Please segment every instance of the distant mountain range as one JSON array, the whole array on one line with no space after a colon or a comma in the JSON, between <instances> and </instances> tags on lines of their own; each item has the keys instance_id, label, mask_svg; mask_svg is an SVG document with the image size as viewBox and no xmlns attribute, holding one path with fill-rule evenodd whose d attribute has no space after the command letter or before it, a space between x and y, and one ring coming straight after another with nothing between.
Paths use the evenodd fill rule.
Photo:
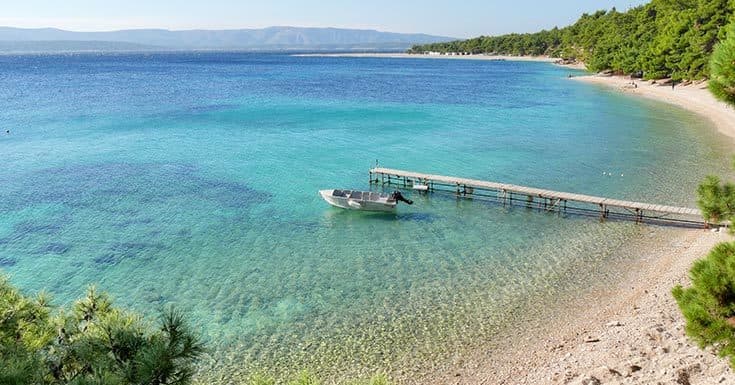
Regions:
<instances>
[{"instance_id":1,"label":"distant mountain range","mask_svg":"<svg viewBox=\"0 0 735 385\"><path fill-rule=\"evenodd\" d=\"M449 37L420 34L410 34L350 29L326 28L272 27L261 29L215 30L195 30L173 31L161 29L140 29L103 32L75 32L52 28L30 29L0 27L0 51L47 51L70 50L145 50L168 49L176 50L197 49L228 50L405 50L416 44L451 41L456 39Z\"/></svg>"}]
</instances>

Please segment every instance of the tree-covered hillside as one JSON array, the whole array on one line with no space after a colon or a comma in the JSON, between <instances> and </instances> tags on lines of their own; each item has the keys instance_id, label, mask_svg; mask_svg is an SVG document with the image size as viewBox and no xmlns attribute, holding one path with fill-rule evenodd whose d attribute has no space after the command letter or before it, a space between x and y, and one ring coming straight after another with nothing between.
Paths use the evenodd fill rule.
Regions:
<instances>
[{"instance_id":1,"label":"tree-covered hillside","mask_svg":"<svg viewBox=\"0 0 735 385\"><path fill-rule=\"evenodd\" d=\"M619 73L640 75L646 78L657 78L670 77L677 81L684 79L695 80L709 77L709 60L718 41L724 38L726 25L733 20L735 9L735 0L654 0L647 4L620 13L615 9L582 15L574 25L530 34L514 34L491 37L483 36L467 40L415 46L409 52L461 52L521 55L542 55L583 61L591 71L612 70Z\"/></svg>"}]
</instances>

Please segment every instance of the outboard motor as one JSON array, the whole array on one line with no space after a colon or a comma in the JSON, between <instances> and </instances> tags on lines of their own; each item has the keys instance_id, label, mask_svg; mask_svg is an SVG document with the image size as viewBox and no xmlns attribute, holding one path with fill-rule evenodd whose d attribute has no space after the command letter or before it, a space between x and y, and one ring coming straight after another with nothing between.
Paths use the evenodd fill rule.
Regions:
<instances>
[{"instance_id":1,"label":"outboard motor","mask_svg":"<svg viewBox=\"0 0 735 385\"><path fill-rule=\"evenodd\" d=\"M397 201L401 201L408 204L408 205L412 205L413 203L413 201L406 198L401 194L401 192L396 190L396 191L393 192L391 197Z\"/></svg>"}]
</instances>

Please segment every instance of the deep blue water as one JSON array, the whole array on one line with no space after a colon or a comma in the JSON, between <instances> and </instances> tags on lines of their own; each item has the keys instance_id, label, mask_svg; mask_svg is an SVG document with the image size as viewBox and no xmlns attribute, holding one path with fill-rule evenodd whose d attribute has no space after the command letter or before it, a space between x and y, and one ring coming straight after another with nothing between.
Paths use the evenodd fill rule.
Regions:
<instances>
[{"instance_id":1,"label":"deep blue water","mask_svg":"<svg viewBox=\"0 0 735 385\"><path fill-rule=\"evenodd\" d=\"M46 289L62 304L79 297L90 282L111 293L118 303L148 313L172 302L185 309L212 347L212 367L235 374L253 367L271 368L302 366L325 372L337 367L357 371L436 359L491 337L519 300L552 293L562 283L581 281L617 247L641 233L636 225L548 215L443 196L413 197L417 204L401 207L395 216L367 215L330 208L316 195L319 188L369 188L367 170L376 160L388 167L490 180L657 203L693 206L694 188L706 173L724 173L728 148L701 118L660 104L628 98L616 92L568 80L568 70L542 63L370 58L296 57L273 54L217 53L164 53L160 54L86 54L0 56L0 133L0 156L0 268L19 286L30 292Z\"/></svg>"}]
</instances>

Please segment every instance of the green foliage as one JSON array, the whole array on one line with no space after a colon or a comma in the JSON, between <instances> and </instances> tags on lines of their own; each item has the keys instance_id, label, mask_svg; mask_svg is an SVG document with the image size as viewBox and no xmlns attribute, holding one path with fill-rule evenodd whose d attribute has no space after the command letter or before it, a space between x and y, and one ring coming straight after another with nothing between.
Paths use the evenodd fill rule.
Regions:
<instances>
[{"instance_id":1,"label":"green foliage","mask_svg":"<svg viewBox=\"0 0 735 385\"><path fill-rule=\"evenodd\" d=\"M0 275L0 385L161 385L170 384L185 385L191 382L197 360L205 351L196 334L188 326L183 313L173 307L163 311L155 325L145 321L140 316L114 307L108 295L90 287L83 298L75 302L70 309L53 309L47 296L43 293L33 298L23 295ZM322 385L316 376L305 370L285 384L290 385ZM255 374L247 381L247 385L275 385L280 382L271 377ZM386 375L377 375L366 381L353 382L352 385L390 385Z\"/></svg>"},{"instance_id":2,"label":"green foliage","mask_svg":"<svg viewBox=\"0 0 735 385\"><path fill-rule=\"evenodd\" d=\"M380 374L372 377L367 383L367 385L389 385L390 383L387 376L382 374Z\"/></svg>"},{"instance_id":3,"label":"green foliage","mask_svg":"<svg viewBox=\"0 0 735 385\"><path fill-rule=\"evenodd\" d=\"M671 291L686 320L686 333L702 347L713 345L720 355L729 358L732 366L735 367L735 243L722 243L714 248L705 259L696 262L690 272L692 286L686 289L678 285Z\"/></svg>"},{"instance_id":4,"label":"green foliage","mask_svg":"<svg viewBox=\"0 0 735 385\"><path fill-rule=\"evenodd\" d=\"M286 383L288 385L320 385L322 384L313 373L307 371L303 371ZM366 380L350 381L346 383L349 385L390 385L391 383L386 375L382 374L378 374ZM275 378L260 374L254 374L247 380L247 385L275 385L279 382Z\"/></svg>"},{"instance_id":5,"label":"green foliage","mask_svg":"<svg viewBox=\"0 0 735 385\"><path fill-rule=\"evenodd\" d=\"M276 380L274 378L266 376L262 374L255 374L251 376L247 382L247 385L274 385L276 384Z\"/></svg>"},{"instance_id":6,"label":"green foliage","mask_svg":"<svg viewBox=\"0 0 735 385\"><path fill-rule=\"evenodd\" d=\"M4 279L0 277L0 369L0 384L100 384L148 384L152 385L175 384L188 384L194 373L194 363L203 352L203 347L198 338L188 327L182 313L172 308L166 310L162 315L156 328L134 314L115 308L107 295L91 287L84 298L76 302L69 311L51 309L47 296L41 295L32 299L24 296Z\"/></svg>"},{"instance_id":7,"label":"green foliage","mask_svg":"<svg viewBox=\"0 0 735 385\"><path fill-rule=\"evenodd\" d=\"M709 87L712 93L718 98L731 104L735 104L735 21L727 27L726 37L715 47L710 64L711 81L709 83Z\"/></svg>"},{"instance_id":8,"label":"green foliage","mask_svg":"<svg viewBox=\"0 0 735 385\"><path fill-rule=\"evenodd\" d=\"M315 376L311 373L307 371L303 371L294 378L294 379L288 382L288 385L321 385L321 382L317 380Z\"/></svg>"},{"instance_id":9,"label":"green foliage","mask_svg":"<svg viewBox=\"0 0 735 385\"><path fill-rule=\"evenodd\" d=\"M18 291L9 284L5 278L0 277L0 369L0 384L33 384L40 383L44 380L43 361L42 356L33 353L52 342L54 333L54 329L50 322L48 306L45 299L38 298L33 299L22 296Z\"/></svg>"},{"instance_id":10,"label":"green foliage","mask_svg":"<svg viewBox=\"0 0 735 385\"><path fill-rule=\"evenodd\" d=\"M640 74L646 78L671 77L675 80L704 78L709 76L709 60L715 45L724 35L722 31L735 9L735 2L726 0L653 0L648 4L630 9L626 12L619 12L614 8L609 11L599 11L592 14L583 14L577 22L565 28L556 28L531 34L513 34L491 37L484 36L462 41L414 46L409 52L461 52L516 55L547 55L560 58L581 60L593 71L611 70L618 73Z\"/></svg>"},{"instance_id":11,"label":"green foliage","mask_svg":"<svg viewBox=\"0 0 735 385\"><path fill-rule=\"evenodd\" d=\"M709 221L717 223L723 220L731 219L735 211L735 186L731 183L722 183L718 177L710 175L706 177L704 182L700 184L697 190L697 203L701 210L705 219Z\"/></svg>"}]
</instances>

